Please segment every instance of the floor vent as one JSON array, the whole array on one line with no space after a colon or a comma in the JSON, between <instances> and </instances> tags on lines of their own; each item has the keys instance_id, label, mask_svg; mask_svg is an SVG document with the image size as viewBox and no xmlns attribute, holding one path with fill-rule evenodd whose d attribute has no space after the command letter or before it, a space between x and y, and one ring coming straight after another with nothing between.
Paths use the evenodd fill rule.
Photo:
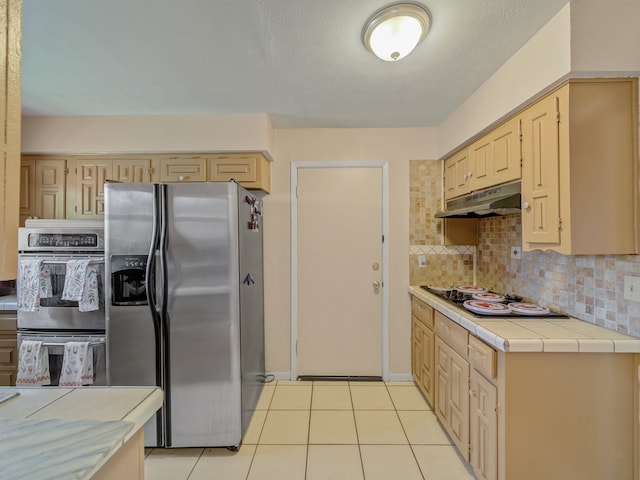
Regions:
<instances>
[{"instance_id":1,"label":"floor vent","mask_svg":"<svg viewBox=\"0 0 640 480\"><path fill-rule=\"evenodd\" d=\"M382 377L376 376L330 376L302 375L297 377L297 381L341 381L364 382L382 382Z\"/></svg>"}]
</instances>

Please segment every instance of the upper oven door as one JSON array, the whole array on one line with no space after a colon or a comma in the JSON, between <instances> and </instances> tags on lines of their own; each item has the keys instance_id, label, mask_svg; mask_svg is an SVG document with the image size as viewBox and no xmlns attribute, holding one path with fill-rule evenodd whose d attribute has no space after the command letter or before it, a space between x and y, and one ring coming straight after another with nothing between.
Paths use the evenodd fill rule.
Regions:
<instances>
[{"instance_id":1,"label":"upper oven door","mask_svg":"<svg viewBox=\"0 0 640 480\"><path fill-rule=\"evenodd\" d=\"M33 312L17 311L17 328L25 330L68 330L105 331L104 284L104 255L81 254L73 255L43 254L21 253L18 260L38 258L43 260L43 265L49 266L51 273L52 296L48 298L40 298L38 310ZM65 281L67 260L89 258L94 260L93 265L98 269L98 285L99 309L94 311L79 312L78 303L61 299ZM18 278L16 288L19 296L23 286Z\"/></svg>"}]
</instances>

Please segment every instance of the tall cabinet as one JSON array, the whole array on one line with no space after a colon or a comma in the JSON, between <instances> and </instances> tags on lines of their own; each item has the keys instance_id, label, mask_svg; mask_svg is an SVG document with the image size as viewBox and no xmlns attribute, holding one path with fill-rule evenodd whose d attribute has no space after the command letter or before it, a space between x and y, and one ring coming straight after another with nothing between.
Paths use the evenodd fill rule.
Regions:
<instances>
[{"instance_id":1,"label":"tall cabinet","mask_svg":"<svg viewBox=\"0 0 640 480\"><path fill-rule=\"evenodd\" d=\"M0 167L0 280L11 280L16 278L17 264L17 229L19 224L20 176L20 138L21 116L21 40L22 0L0 0L0 94L2 106L0 110Z\"/></svg>"},{"instance_id":2,"label":"tall cabinet","mask_svg":"<svg viewBox=\"0 0 640 480\"><path fill-rule=\"evenodd\" d=\"M522 238L524 250L552 250L567 255L633 254L638 252L635 235L639 211L635 194L638 176L638 80L630 78L616 79L586 79L572 80L525 109L521 115L522 129Z\"/></svg>"}]
</instances>

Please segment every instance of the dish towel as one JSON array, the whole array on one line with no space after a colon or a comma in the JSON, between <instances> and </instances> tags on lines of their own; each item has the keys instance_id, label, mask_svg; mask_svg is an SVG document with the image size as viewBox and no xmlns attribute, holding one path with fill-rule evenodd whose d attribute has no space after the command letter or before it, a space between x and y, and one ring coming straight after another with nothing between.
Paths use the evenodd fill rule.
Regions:
<instances>
[{"instance_id":1,"label":"dish towel","mask_svg":"<svg viewBox=\"0 0 640 480\"><path fill-rule=\"evenodd\" d=\"M31 312L39 311L40 302L40 298L48 298L52 296L51 274L50 267L42 264L42 259L25 259L20 261L19 270L18 308L20 311Z\"/></svg>"},{"instance_id":2,"label":"dish towel","mask_svg":"<svg viewBox=\"0 0 640 480\"><path fill-rule=\"evenodd\" d=\"M51 382L49 368L48 348L43 346L43 341L33 341L23 340L21 344L19 352L18 367L16 382L16 386L31 385L50 385Z\"/></svg>"},{"instance_id":3,"label":"dish towel","mask_svg":"<svg viewBox=\"0 0 640 480\"><path fill-rule=\"evenodd\" d=\"M58 385L63 387L89 385L93 383L93 349L89 346L89 342L65 342L64 353L62 367Z\"/></svg>"},{"instance_id":4,"label":"dish towel","mask_svg":"<svg viewBox=\"0 0 640 480\"><path fill-rule=\"evenodd\" d=\"M65 282L61 298L67 300L78 302L79 310L83 312L99 310L98 275L97 268L89 265L91 259L83 259L81 260L68 260L66 266Z\"/></svg>"}]
</instances>

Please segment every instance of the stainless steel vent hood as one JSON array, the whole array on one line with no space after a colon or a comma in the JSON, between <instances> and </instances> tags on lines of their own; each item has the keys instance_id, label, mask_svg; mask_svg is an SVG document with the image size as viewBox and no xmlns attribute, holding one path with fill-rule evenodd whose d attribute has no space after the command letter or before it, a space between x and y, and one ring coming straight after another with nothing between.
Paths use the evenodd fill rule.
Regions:
<instances>
[{"instance_id":1,"label":"stainless steel vent hood","mask_svg":"<svg viewBox=\"0 0 640 480\"><path fill-rule=\"evenodd\" d=\"M464 196L447 201L446 206L446 210L435 214L435 218L480 218L492 216L520 213L521 203L521 183L517 182L489 188L471 193Z\"/></svg>"}]
</instances>

